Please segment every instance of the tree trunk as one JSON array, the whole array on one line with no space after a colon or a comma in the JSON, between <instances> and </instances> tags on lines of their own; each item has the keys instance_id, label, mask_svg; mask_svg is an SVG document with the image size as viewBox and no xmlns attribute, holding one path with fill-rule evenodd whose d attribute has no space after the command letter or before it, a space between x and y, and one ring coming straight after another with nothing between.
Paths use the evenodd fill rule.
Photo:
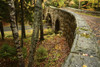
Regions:
<instances>
[{"instance_id":1,"label":"tree trunk","mask_svg":"<svg viewBox=\"0 0 100 67\"><path fill-rule=\"evenodd\" d=\"M2 40L4 40L4 31L2 22L0 22L0 31L1 29Z\"/></svg>"},{"instance_id":2,"label":"tree trunk","mask_svg":"<svg viewBox=\"0 0 100 67\"><path fill-rule=\"evenodd\" d=\"M26 38L25 30L24 17L23 7L23 3L24 1L23 0L19 1L21 2L21 25L22 33L21 31L22 35L21 34L22 38Z\"/></svg>"},{"instance_id":3,"label":"tree trunk","mask_svg":"<svg viewBox=\"0 0 100 67\"><path fill-rule=\"evenodd\" d=\"M23 0L19 1L21 2L21 47L23 47L23 38L26 38L25 29L24 21L24 17L23 6Z\"/></svg>"},{"instance_id":4,"label":"tree trunk","mask_svg":"<svg viewBox=\"0 0 100 67\"><path fill-rule=\"evenodd\" d=\"M80 0L79 1L79 10L81 8L81 4Z\"/></svg>"},{"instance_id":5,"label":"tree trunk","mask_svg":"<svg viewBox=\"0 0 100 67\"><path fill-rule=\"evenodd\" d=\"M44 40L44 36L43 27L43 23L44 22L40 22L40 41ZM42 21L42 19L40 20ZM41 12L41 14L42 14L42 13ZM42 17L42 16L41 15L41 17Z\"/></svg>"},{"instance_id":6,"label":"tree trunk","mask_svg":"<svg viewBox=\"0 0 100 67\"><path fill-rule=\"evenodd\" d=\"M35 0L34 1L34 6L35 4Z\"/></svg>"},{"instance_id":7,"label":"tree trunk","mask_svg":"<svg viewBox=\"0 0 100 67\"><path fill-rule=\"evenodd\" d=\"M23 56L20 44L18 30L17 29L15 17L15 11L14 0L8 0L8 3L10 7L10 20L11 28L13 36L15 46L17 50L18 64L20 65L17 67L24 67Z\"/></svg>"},{"instance_id":8,"label":"tree trunk","mask_svg":"<svg viewBox=\"0 0 100 67\"><path fill-rule=\"evenodd\" d=\"M16 20L16 25L18 30L18 0L15 0L15 8L16 14L15 12Z\"/></svg>"},{"instance_id":9,"label":"tree trunk","mask_svg":"<svg viewBox=\"0 0 100 67\"><path fill-rule=\"evenodd\" d=\"M100 0L98 0L98 9L99 7Z\"/></svg>"},{"instance_id":10,"label":"tree trunk","mask_svg":"<svg viewBox=\"0 0 100 67\"><path fill-rule=\"evenodd\" d=\"M39 37L39 32L40 22L43 22L41 21L42 17L41 18L42 14L42 0L37 0L35 4L34 15L34 19L33 32L32 36L30 49L29 58L29 62L28 67L34 67L34 57L36 49L36 47Z\"/></svg>"}]
</instances>

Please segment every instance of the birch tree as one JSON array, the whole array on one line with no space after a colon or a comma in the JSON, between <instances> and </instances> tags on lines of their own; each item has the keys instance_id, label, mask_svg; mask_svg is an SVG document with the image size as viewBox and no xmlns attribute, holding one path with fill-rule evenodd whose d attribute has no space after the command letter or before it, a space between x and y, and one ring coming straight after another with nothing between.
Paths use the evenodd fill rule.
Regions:
<instances>
[{"instance_id":1,"label":"birch tree","mask_svg":"<svg viewBox=\"0 0 100 67\"><path fill-rule=\"evenodd\" d=\"M31 40L31 44L30 48L29 59L28 67L34 67L34 57L36 50L36 46L39 39L39 34L40 22L42 22L41 18L42 20L42 0L36 0L34 8L34 17L33 28L33 32Z\"/></svg>"},{"instance_id":2,"label":"birch tree","mask_svg":"<svg viewBox=\"0 0 100 67\"><path fill-rule=\"evenodd\" d=\"M18 64L20 65L17 67L24 67L23 57L20 44L18 30L16 25L15 12L14 0L8 0L8 3L10 7L9 11L10 9L10 23L13 36L15 46L17 50Z\"/></svg>"}]
</instances>

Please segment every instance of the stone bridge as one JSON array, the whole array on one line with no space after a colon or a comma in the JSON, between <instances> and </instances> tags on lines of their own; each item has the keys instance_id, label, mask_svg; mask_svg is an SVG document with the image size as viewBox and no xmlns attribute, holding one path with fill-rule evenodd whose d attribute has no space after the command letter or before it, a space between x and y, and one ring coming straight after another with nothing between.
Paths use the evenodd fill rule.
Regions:
<instances>
[{"instance_id":1,"label":"stone bridge","mask_svg":"<svg viewBox=\"0 0 100 67\"><path fill-rule=\"evenodd\" d=\"M47 21L53 29L56 32L54 33L58 33L59 30L62 31L64 36L65 36L68 43L71 49L70 53L68 57L66 57L65 61L62 65L62 67L100 67L100 48L98 44L96 43L96 39L90 28L84 19L80 17L80 16L73 12L69 11L65 9L63 9L52 7L46 7L46 9L44 11L44 19L47 20Z\"/></svg>"},{"instance_id":2,"label":"stone bridge","mask_svg":"<svg viewBox=\"0 0 100 67\"><path fill-rule=\"evenodd\" d=\"M56 8L52 7L53 8L49 7L45 9L44 14L44 19L47 20L47 21L51 27L52 27L56 34L57 33L59 32L57 31L62 31L64 36L66 36L66 38L71 48L71 43L72 45L73 41L75 34L74 34L76 27L76 22L75 17L71 14L67 12L60 9L60 10Z\"/></svg>"}]
</instances>

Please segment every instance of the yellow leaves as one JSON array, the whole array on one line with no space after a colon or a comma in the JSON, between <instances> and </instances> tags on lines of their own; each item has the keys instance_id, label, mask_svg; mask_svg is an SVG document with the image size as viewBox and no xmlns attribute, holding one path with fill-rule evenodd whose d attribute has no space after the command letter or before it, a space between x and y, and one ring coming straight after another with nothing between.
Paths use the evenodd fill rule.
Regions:
<instances>
[{"instance_id":1,"label":"yellow leaves","mask_svg":"<svg viewBox=\"0 0 100 67\"><path fill-rule=\"evenodd\" d=\"M86 33L82 33L81 36L88 38L90 37L90 35Z\"/></svg>"},{"instance_id":2,"label":"yellow leaves","mask_svg":"<svg viewBox=\"0 0 100 67\"><path fill-rule=\"evenodd\" d=\"M93 58L92 54L90 57Z\"/></svg>"},{"instance_id":3,"label":"yellow leaves","mask_svg":"<svg viewBox=\"0 0 100 67\"><path fill-rule=\"evenodd\" d=\"M60 36L60 34L57 34L57 36Z\"/></svg>"},{"instance_id":4,"label":"yellow leaves","mask_svg":"<svg viewBox=\"0 0 100 67\"><path fill-rule=\"evenodd\" d=\"M55 48L57 50L62 50L61 46L60 45L56 45Z\"/></svg>"},{"instance_id":5,"label":"yellow leaves","mask_svg":"<svg viewBox=\"0 0 100 67\"><path fill-rule=\"evenodd\" d=\"M83 67L88 67L85 65L83 65Z\"/></svg>"},{"instance_id":6,"label":"yellow leaves","mask_svg":"<svg viewBox=\"0 0 100 67\"><path fill-rule=\"evenodd\" d=\"M42 20L43 23L46 23L46 20Z\"/></svg>"}]
</instances>

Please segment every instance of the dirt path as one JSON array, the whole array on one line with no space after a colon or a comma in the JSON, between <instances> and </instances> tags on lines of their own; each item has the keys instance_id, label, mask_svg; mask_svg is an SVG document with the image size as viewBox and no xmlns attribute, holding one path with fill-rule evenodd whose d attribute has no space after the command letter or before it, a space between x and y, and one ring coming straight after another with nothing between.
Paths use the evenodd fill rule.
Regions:
<instances>
[{"instance_id":1,"label":"dirt path","mask_svg":"<svg viewBox=\"0 0 100 67\"><path fill-rule=\"evenodd\" d=\"M91 28L97 39L100 46L100 18L92 16L80 14L79 15L84 18L87 22L88 24Z\"/></svg>"}]
</instances>

